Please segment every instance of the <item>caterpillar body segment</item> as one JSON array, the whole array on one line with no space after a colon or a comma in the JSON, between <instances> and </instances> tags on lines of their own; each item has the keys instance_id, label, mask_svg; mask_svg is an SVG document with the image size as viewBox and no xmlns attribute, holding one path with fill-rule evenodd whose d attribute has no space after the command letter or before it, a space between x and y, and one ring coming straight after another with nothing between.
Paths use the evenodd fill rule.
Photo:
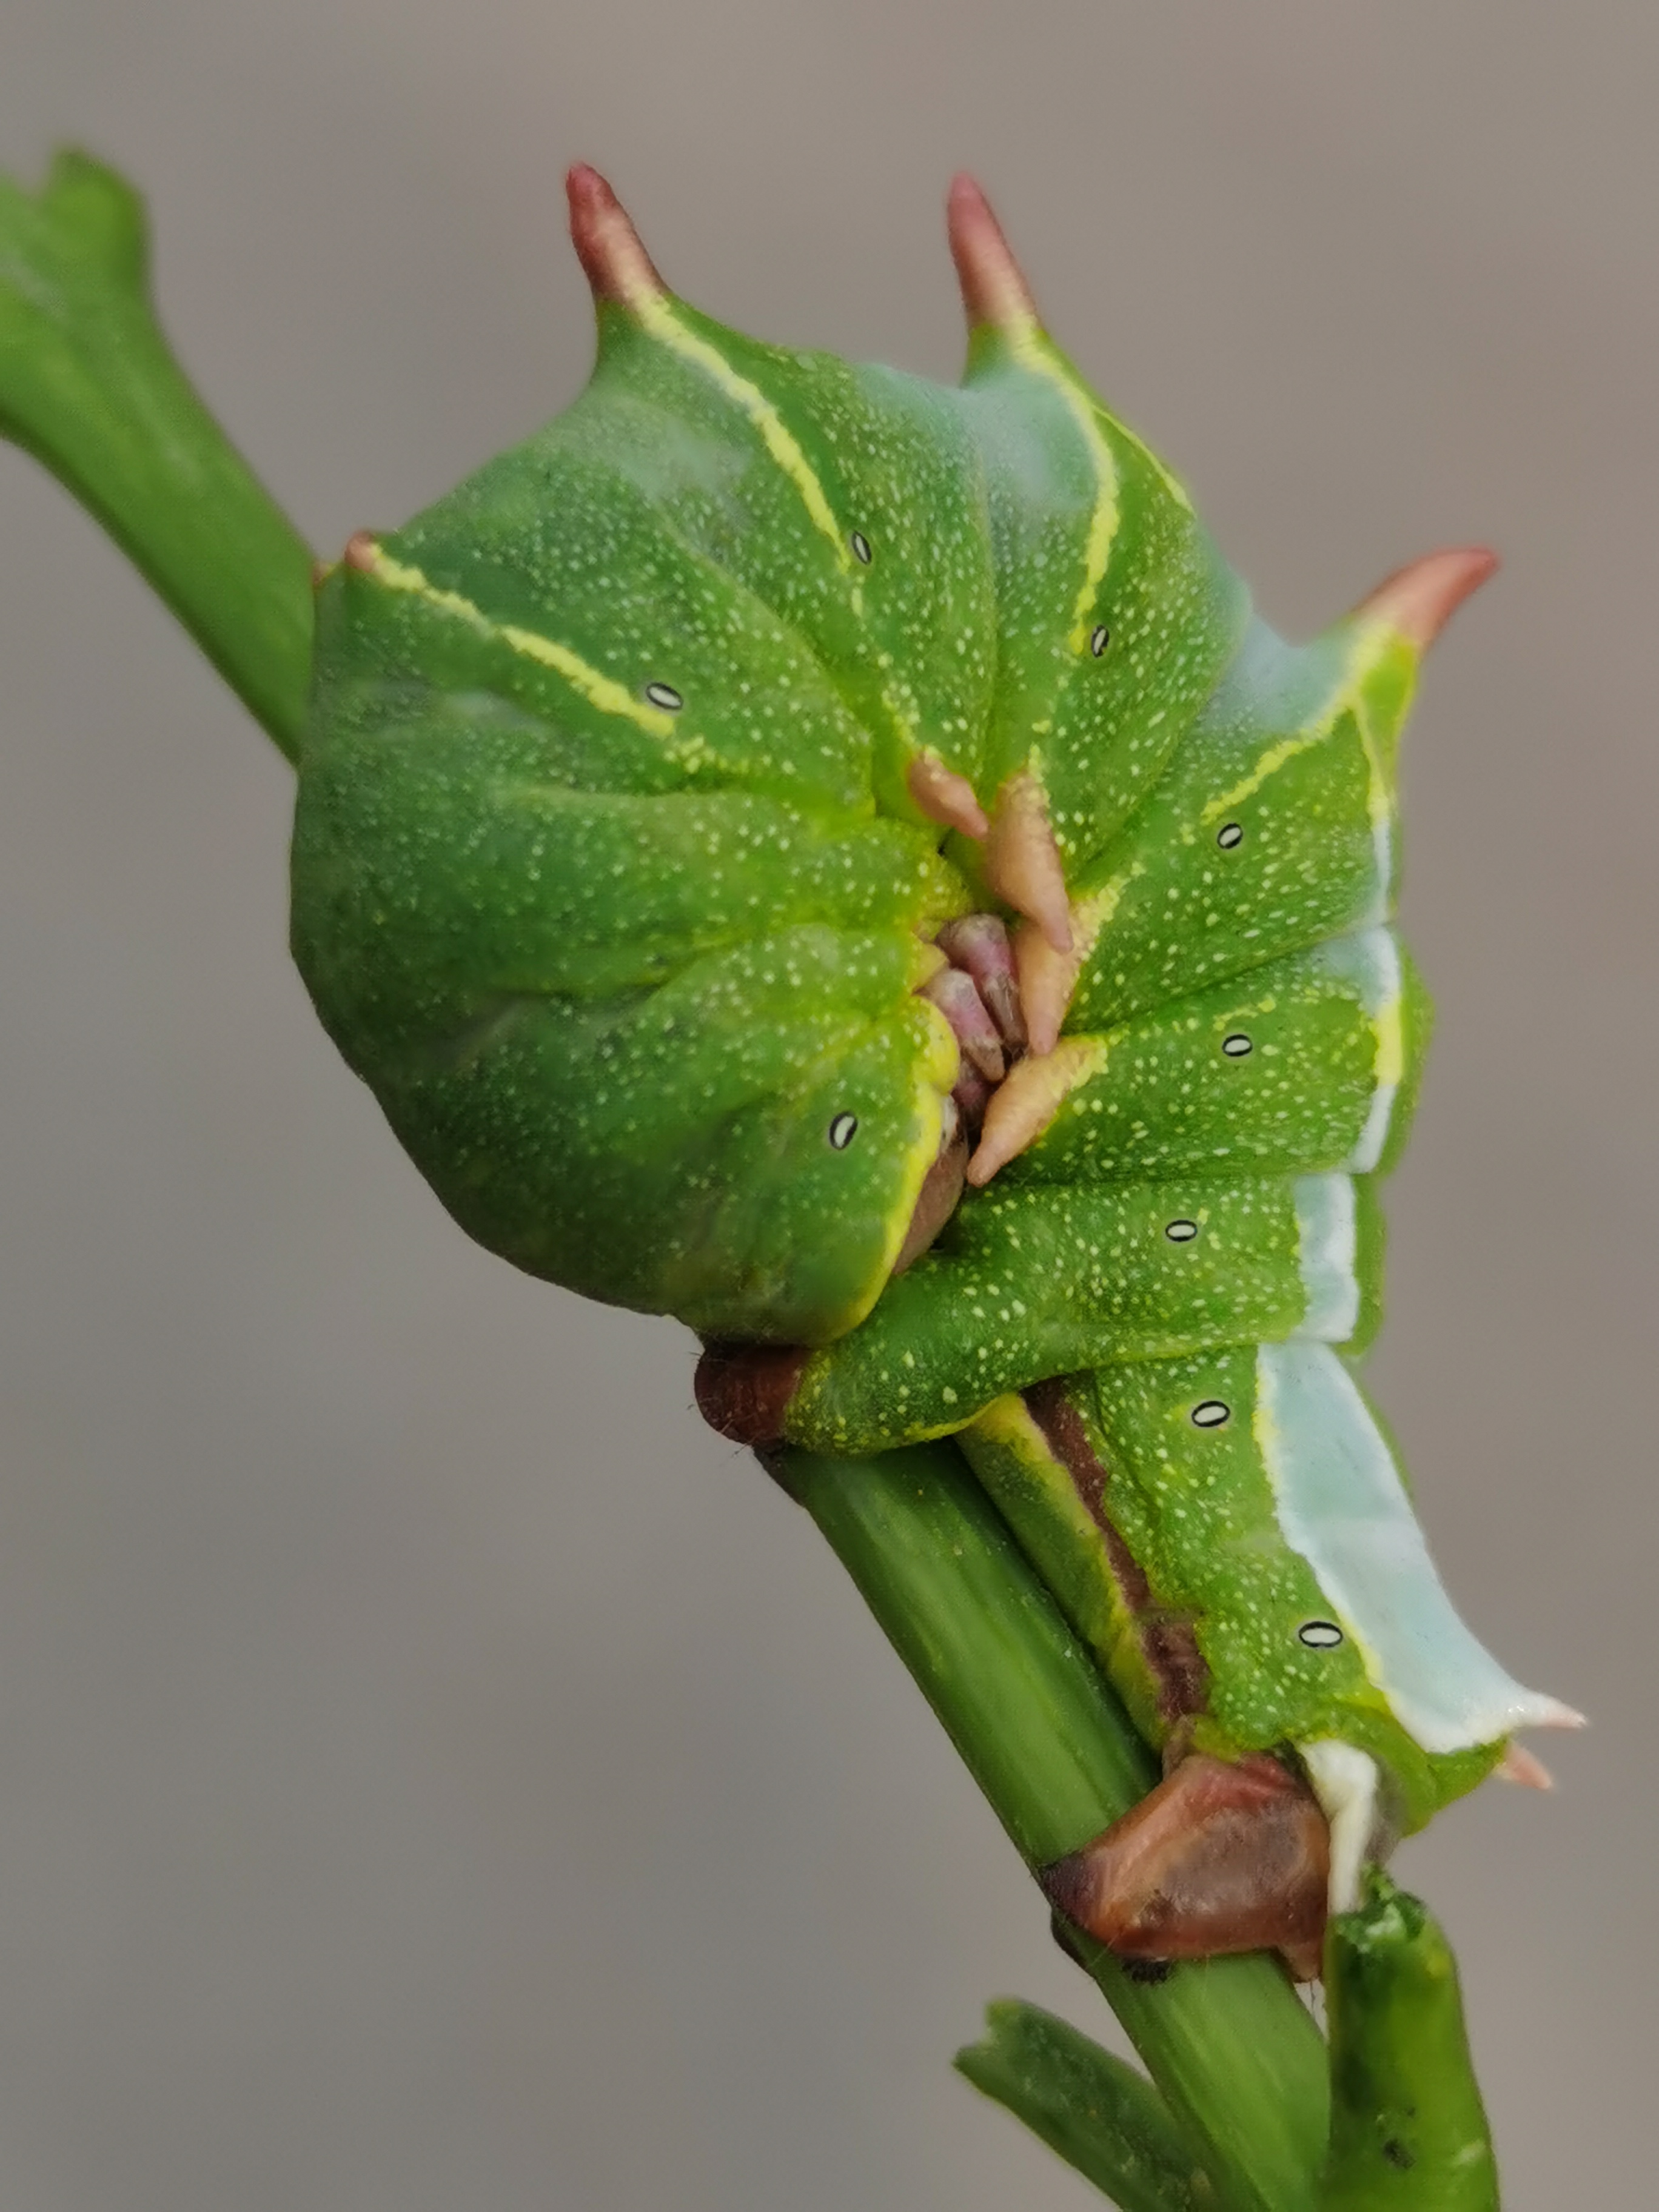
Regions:
<instances>
[{"instance_id":1,"label":"caterpillar body segment","mask_svg":"<svg viewBox=\"0 0 1659 2212\"><path fill-rule=\"evenodd\" d=\"M1393 931L1381 927L1286 957L1155 1008L1093 1038L1075 1037L1072 1079L1036 1136L997 1170L1003 1186L1130 1179L1208 1170L1386 1171L1404 1146L1431 1017L1426 993Z\"/></svg>"},{"instance_id":2,"label":"caterpillar body segment","mask_svg":"<svg viewBox=\"0 0 1659 2212\"><path fill-rule=\"evenodd\" d=\"M1127 1363L1000 1400L962 1432L962 1446L994 1502L1167 1765L1165 1793L1050 1874L1049 1893L1089 1930L1128 1956L1183 1957L1272 1943L1314 1974L1325 1912L1353 1909L1364 1869L1501 1764L1518 1729L1576 1725L1578 1715L1516 1682L1463 1626L1433 1569L1389 1443L1343 1361L1326 1346L1305 1342L1236 1348L1190 1359ZM1289 1844L1310 1834L1301 1802L1316 1802L1324 1817L1316 1843ZM1324 1899L1310 1942L1308 1887L1317 1870ZM1263 1759L1278 1762L1279 1780L1263 1794ZM1158 1911L1143 1909L1150 1864Z\"/></svg>"},{"instance_id":3,"label":"caterpillar body segment","mask_svg":"<svg viewBox=\"0 0 1659 2212\"><path fill-rule=\"evenodd\" d=\"M934 1248L891 1285L864 1326L808 1358L785 1419L784 1437L811 1450L843 1457L956 1431L1005 1392L1108 1361L1158 1359L1256 1338L1301 1336L1357 1347L1375 1328L1381 1288L1382 1228L1370 1181L1335 1175L1212 1177L1194 1175L1163 1182L1023 1186L968 1194Z\"/></svg>"}]
</instances>

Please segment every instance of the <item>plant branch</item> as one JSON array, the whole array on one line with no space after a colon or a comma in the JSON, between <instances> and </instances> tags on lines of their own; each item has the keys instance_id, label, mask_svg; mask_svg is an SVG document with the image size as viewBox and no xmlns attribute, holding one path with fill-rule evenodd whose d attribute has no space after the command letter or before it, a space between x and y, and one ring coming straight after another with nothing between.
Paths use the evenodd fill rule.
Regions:
<instances>
[{"instance_id":1,"label":"plant branch","mask_svg":"<svg viewBox=\"0 0 1659 2212\"><path fill-rule=\"evenodd\" d=\"M1004 2000L988 2007L985 2037L957 2054L955 2065L982 2094L1000 2103L1125 2212L1215 2212L1216 2193L1158 2093L1144 2077L1055 2015L1023 2002Z\"/></svg>"},{"instance_id":2,"label":"plant branch","mask_svg":"<svg viewBox=\"0 0 1659 2212\"><path fill-rule=\"evenodd\" d=\"M1327 1940L1324 1978L1329 2016L1333 2107L1329 2152L1319 2202L1323 2212L1498 2212L1498 2176L1485 2110L1470 2059L1455 1963L1444 1935L1420 1900L1399 1890L1381 1869L1372 1869L1359 1908L1332 1921Z\"/></svg>"},{"instance_id":3,"label":"plant branch","mask_svg":"<svg viewBox=\"0 0 1659 2212\"><path fill-rule=\"evenodd\" d=\"M940 1720L1021 1854L1034 1869L1082 1845L1140 1799L1156 1778L1150 1753L954 1447L935 1443L860 1461L831 1461L791 1449L775 1456L774 1471L817 1523ZM1327 2076L1323 2041L1281 1970L1266 1957L1231 1958L1176 1969L1159 1984L1135 1982L1103 1948L1068 1936L1068 1945L1100 1985L1225 2203L1237 2212L1311 2212L1327 2130Z\"/></svg>"},{"instance_id":4,"label":"plant branch","mask_svg":"<svg viewBox=\"0 0 1659 2212\"><path fill-rule=\"evenodd\" d=\"M297 759L308 685L312 624L311 553L194 393L158 327L149 296L148 234L141 200L116 174L80 154L59 153L38 196L0 176L0 430L48 468L121 546L287 757Z\"/></svg>"}]
</instances>

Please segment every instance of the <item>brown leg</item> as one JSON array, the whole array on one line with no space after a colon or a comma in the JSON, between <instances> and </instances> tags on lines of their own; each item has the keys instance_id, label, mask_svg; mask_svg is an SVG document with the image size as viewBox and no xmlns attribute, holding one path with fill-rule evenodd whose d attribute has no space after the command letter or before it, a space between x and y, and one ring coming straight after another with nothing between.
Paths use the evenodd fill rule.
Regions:
<instances>
[{"instance_id":1,"label":"brown leg","mask_svg":"<svg viewBox=\"0 0 1659 2212\"><path fill-rule=\"evenodd\" d=\"M694 1392L698 1409L708 1424L730 1440L757 1448L775 1443L782 1437L784 1417L811 1352L805 1347L716 1342L705 1347L695 1372Z\"/></svg>"},{"instance_id":2,"label":"brown leg","mask_svg":"<svg viewBox=\"0 0 1659 2212\"><path fill-rule=\"evenodd\" d=\"M1191 1960L1263 1948L1279 1948L1298 1979L1314 1979L1319 1971L1327 1909L1329 1834L1324 1815L1307 1784L1270 1756L1256 1753L1236 1763L1199 1753L1182 1761L1146 1799L1083 1850L1043 1869L1040 1880L1052 1905L1124 1960Z\"/></svg>"}]
</instances>

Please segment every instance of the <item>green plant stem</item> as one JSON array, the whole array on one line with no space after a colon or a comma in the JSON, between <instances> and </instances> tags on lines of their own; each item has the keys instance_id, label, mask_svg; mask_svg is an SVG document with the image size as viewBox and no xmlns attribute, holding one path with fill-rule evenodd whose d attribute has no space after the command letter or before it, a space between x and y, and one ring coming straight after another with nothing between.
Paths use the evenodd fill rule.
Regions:
<instances>
[{"instance_id":1,"label":"green plant stem","mask_svg":"<svg viewBox=\"0 0 1659 2212\"><path fill-rule=\"evenodd\" d=\"M1040 1867L1089 1841L1143 1796L1156 1775L1146 1747L953 1446L933 1444L861 1461L833 1461L789 1449L773 1461L780 1480L817 1522L1030 1866ZM1134 1982L1102 1948L1079 1939L1073 1948L1103 1991L1226 2203L1238 2212L1311 2212L1326 2136L1328 2093L1323 2043L1278 1966L1258 1955L1176 1969L1161 1984Z\"/></svg>"},{"instance_id":2,"label":"green plant stem","mask_svg":"<svg viewBox=\"0 0 1659 2212\"><path fill-rule=\"evenodd\" d=\"M0 430L48 468L121 546L288 757L297 759L308 684L313 613L310 550L224 435L179 368L156 322L149 296L148 238L142 203L121 179L82 155L58 155L39 196L0 177Z\"/></svg>"},{"instance_id":3,"label":"green plant stem","mask_svg":"<svg viewBox=\"0 0 1659 2212\"><path fill-rule=\"evenodd\" d=\"M1333 1919L1327 1933L1324 1978L1329 2015L1333 2106L1328 2161L1319 2200L1322 2212L1498 2212L1498 2179L1486 2118L1470 2059L1455 1960L1441 1929L1419 1899L1401 1891L1381 1870L1372 1870L1359 1908Z\"/></svg>"},{"instance_id":4,"label":"green plant stem","mask_svg":"<svg viewBox=\"0 0 1659 2212\"><path fill-rule=\"evenodd\" d=\"M1003 2105L1124 2212L1215 2212L1216 2192L1156 2090L1143 2076L1054 2014L1019 2001L1000 2001L988 2008L986 2034L980 2042L957 2053L956 2066L983 2094Z\"/></svg>"}]
</instances>

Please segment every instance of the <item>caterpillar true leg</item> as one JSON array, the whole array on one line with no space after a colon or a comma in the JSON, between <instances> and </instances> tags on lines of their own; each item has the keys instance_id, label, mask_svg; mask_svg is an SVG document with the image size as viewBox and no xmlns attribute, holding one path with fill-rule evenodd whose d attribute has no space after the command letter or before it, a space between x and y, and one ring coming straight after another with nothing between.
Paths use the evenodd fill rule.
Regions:
<instances>
[{"instance_id":1,"label":"caterpillar true leg","mask_svg":"<svg viewBox=\"0 0 1659 2212\"><path fill-rule=\"evenodd\" d=\"M990 1085L1000 1084L1007 1069L1003 1041L972 976L962 969L946 965L921 987L923 994L944 1013L969 1064Z\"/></svg>"},{"instance_id":2,"label":"caterpillar true leg","mask_svg":"<svg viewBox=\"0 0 1659 2212\"><path fill-rule=\"evenodd\" d=\"M1027 1036L1006 925L995 915L979 913L960 917L941 927L935 943L948 962L919 988L945 1015L963 1054L952 1094L968 1133L977 1136L989 1104L1009 1071L1027 1050Z\"/></svg>"}]
</instances>

